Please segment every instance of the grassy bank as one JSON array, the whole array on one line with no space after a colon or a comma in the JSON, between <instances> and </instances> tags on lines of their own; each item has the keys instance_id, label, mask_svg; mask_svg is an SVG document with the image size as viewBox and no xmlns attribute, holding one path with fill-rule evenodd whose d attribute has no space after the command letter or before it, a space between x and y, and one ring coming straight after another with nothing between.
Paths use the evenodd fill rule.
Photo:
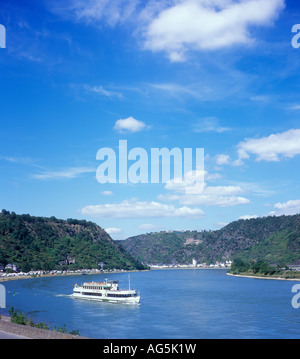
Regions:
<instances>
[{"instance_id":1,"label":"grassy bank","mask_svg":"<svg viewBox=\"0 0 300 359\"><path fill-rule=\"evenodd\" d=\"M249 263L238 258L233 261L230 271L229 270L228 274L246 277L257 278L269 279L292 280L300 280L300 272L295 271L291 271L288 266L284 265L279 265L275 266L263 261L259 260L254 260Z\"/></svg>"},{"instance_id":2,"label":"grassy bank","mask_svg":"<svg viewBox=\"0 0 300 359\"><path fill-rule=\"evenodd\" d=\"M300 272L287 272L272 274L253 273L253 271L248 271L244 272L234 273L229 272L226 274L239 277L243 277L261 279L283 280L300 281Z\"/></svg>"},{"instance_id":3,"label":"grassy bank","mask_svg":"<svg viewBox=\"0 0 300 359\"><path fill-rule=\"evenodd\" d=\"M33 325L33 322L29 320L21 324L17 322L25 318L22 313L17 313L17 319L12 316L11 317L0 315L0 332L18 335L24 338L33 339L89 339L79 335L75 335L70 333L70 331L66 330L65 327L58 328L59 330L48 329L46 323L37 323Z\"/></svg>"}]
</instances>

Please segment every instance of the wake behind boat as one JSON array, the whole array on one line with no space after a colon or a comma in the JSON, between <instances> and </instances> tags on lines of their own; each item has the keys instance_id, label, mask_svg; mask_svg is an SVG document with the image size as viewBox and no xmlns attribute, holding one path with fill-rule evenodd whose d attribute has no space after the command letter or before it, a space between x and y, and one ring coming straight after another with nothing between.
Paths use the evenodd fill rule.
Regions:
<instances>
[{"instance_id":1,"label":"wake behind boat","mask_svg":"<svg viewBox=\"0 0 300 359\"><path fill-rule=\"evenodd\" d=\"M75 284L73 291L73 297L79 299L85 299L106 302L115 303L136 304L140 304L140 297L134 289L130 289L130 280L129 283L129 289L119 289L119 281L114 280L110 281L106 280L105 282L88 282L81 284Z\"/></svg>"}]
</instances>

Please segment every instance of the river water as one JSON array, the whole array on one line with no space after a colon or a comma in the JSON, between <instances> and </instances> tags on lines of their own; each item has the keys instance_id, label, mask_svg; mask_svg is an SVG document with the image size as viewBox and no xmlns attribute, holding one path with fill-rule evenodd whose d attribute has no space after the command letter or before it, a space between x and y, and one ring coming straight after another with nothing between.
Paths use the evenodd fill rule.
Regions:
<instances>
[{"instance_id":1,"label":"river water","mask_svg":"<svg viewBox=\"0 0 300 359\"><path fill-rule=\"evenodd\" d=\"M80 300L70 297L74 284L86 281L102 281L106 278L120 281L120 288L128 288L128 273L99 274L95 275L36 278L5 282L7 308L12 306L32 317L36 322L45 321L52 327L64 325L71 330L78 330L80 335L93 338L120 339L152 339L245 338L300 338L300 309L295 309L292 305L292 287L299 282L256 279L227 276L225 270L208 270L191 269L187 270L156 270L145 272L135 272L130 274L131 286L141 292L141 305L112 304Z\"/></svg>"}]
</instances>

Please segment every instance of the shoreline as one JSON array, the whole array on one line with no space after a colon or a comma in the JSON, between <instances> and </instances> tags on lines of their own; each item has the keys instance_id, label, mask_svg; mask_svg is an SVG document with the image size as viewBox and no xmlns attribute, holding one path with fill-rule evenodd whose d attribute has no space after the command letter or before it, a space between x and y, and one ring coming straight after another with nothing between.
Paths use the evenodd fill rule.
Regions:
<instances>
[{"instance_id":1,"label":"shoreline","mask_svg":"<svg viewBox=\"0 0 300 359\"><path fill-rule=\"evenodd\" d=\"M229 272L225 273L230 276L237 277L245 278L260 279L274 280L289 281L300 281L300 278L296 278L292 279L293 278L288 278L272 277L262 276L246 275L227 273Z\"/></svg>"},{"instance_id":2,"label":"shoreline","mask_svg":"<svg viewBox=\"0 0 300 359\"><path fill-rule=\"evenodd\" d=\"M215 267L181 267L153 267L155 268L151 268L151 270L228 270L231 268Z\"/></svg>"},{"instance_id":3,"label":"shoreline","mask_svg":"<svg viewBox=\"0 0 300 359\"><path fill-rule=\"evenodd\" d=\"M145 270L131 270L105 271L99 272L85 273L85 275L113 274L128 273L141 272L145 272L153 270L173 270L178 269L185 270L189 269L206 270L228 270L231 268L213 268L203 267L199 268L195 267L185 267L173 268L158 267ZM82 276L82 273L68 273L52 274L47 274L32 275L24 276L25 275L18 276L18 275L6 277L0 277L0 283L9 281L18 280L38 278L54 277L75 276ZM241 274L234 274L227 272L226 275L237 277L257 279L282 280L280 281L300 281L300 278L286 278L276 277L260 276Z\"/></svg>"},{"instance_id":4,"label":"shoreline","mask_svg":"<svg viewBox=\"0 0 300 359\"><path fill-rule=\"evenodd\" d=\"M43 329L20 324L12 323L10 317L5 315L0 315L0 339L4 338L7 339L77 339L75 340L82 339L91 339L89 338L78 335L75 335L67 333L58 332L53 330Z\"/></svg>"},{"instance_id":5,"label":"shoreline","mask_svg":"<svg viewBox=\"0 0 300 359\"><path fill-rule=\"evenodd\" d=\"M82 273L66 273L52 274L48 273L50 274L46 274L30 275L26 276L22 275L18 276L18 275L6 277L0 277L0 283L10 281L17 280L30 279L39 278L54 277L75 276L83 276L83 275ZM99 272L85 273L84 275L90 275L108 274L112 274L117 273L117 274L124 273L128 273L139 272L150 271L148 270L120 270L118 271L105 271Z\"/></svg>"},{"instance_id":6,"label":"shoreline","mask_svg":"<svg viewBox=\"0 0 300 359\"><path fill-rule=\"evenodd\" d=\"M55 274L55 273L31 275L20 275L4 276L0 276L0 283L3 282L15 280L31 279L36 278L52 277L75 276L82 276L84 271L85 275L90 275L109 274L113 274L141 272L147 272L153 270L179 270L177 269L184 270L192 269L203 270L229 270L229 267L225 268L221 267L191 267L187 266L185 267L151 267L150 269L140 270L123 270L107 271L85 272L83 269L82 272L74 273L67 272Z\"/></svg>"}]
</instances>

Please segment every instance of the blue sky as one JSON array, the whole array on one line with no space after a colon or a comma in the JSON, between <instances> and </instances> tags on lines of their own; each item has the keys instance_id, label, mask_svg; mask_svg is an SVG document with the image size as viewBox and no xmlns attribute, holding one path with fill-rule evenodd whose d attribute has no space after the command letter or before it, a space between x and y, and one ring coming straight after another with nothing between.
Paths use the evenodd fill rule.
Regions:
<instances>
[{"instance_id":1,"label":"blue sky","mask_svg":"<svg viewBox=\"0 0 300 359\"><path fill-rule=\"evenodd\" d=\"M299 175L300 153L300 48L292 47L292 27L300 22L300 6L296 0L179 0L157 1L122 0L14 1L0 0L0 23L6 28L6 48L0 48L0 140L0 207L21 214L92 220L109 231L114 239L122 239L135 234L162 230L217 229L234 220L269 215L300 213ZM97 150L108 146L118 152L119 140L127 139L129 150L140 146L150 154L152 148L205 148L205 186L202 194L186 194L185 183L180 188L172 183L147 184L100 184L96 178L96 170L100 163L96 159Z\"/></svg>"}]
</instances>

